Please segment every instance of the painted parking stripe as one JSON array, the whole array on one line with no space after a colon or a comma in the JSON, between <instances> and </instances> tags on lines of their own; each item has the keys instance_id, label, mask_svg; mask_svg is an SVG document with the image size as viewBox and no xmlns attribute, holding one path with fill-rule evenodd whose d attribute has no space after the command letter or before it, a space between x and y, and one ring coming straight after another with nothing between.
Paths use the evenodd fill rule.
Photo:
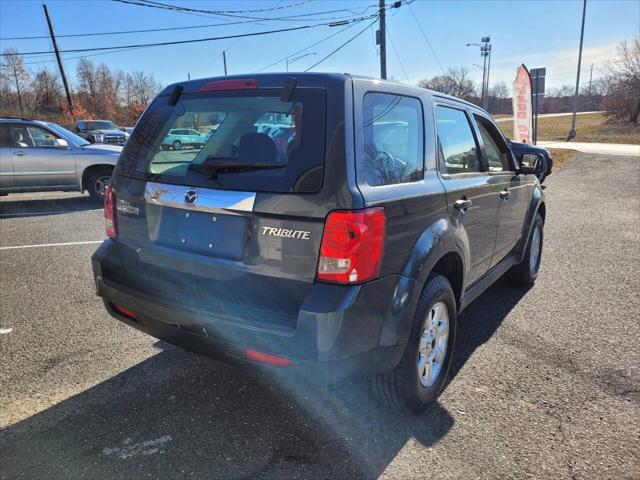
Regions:
<instances>
[{"instance_id":1,"label":"painted parking stripe","mask_svg":"<svg viewBox=\"0 0 640 480\"><path fill-rule=\"evenodd\" d=\"M32 216L52 215L59 214L77 213L86 212L91 212L104 211L101 207L100 209L80 210L55 211L45 212L24 212L8 213L4 213L0 214L0 217L9 217Z\"/></svg>"},{"instance_id":2,"label":"painted parking stripe","mask_svg":"<svg viewBox=\"0 0 640 480\"><path fill-rule=\"evenodd\" d=\"M10 246L0 247L0 250L29 249L27 248L41 248L63 246L83 245L94 244L99 244L103 242L103 240L99 240L95 241L88 241L72 242L60 243L40 244L28 245Z\"/></svg>"}]
</instances>

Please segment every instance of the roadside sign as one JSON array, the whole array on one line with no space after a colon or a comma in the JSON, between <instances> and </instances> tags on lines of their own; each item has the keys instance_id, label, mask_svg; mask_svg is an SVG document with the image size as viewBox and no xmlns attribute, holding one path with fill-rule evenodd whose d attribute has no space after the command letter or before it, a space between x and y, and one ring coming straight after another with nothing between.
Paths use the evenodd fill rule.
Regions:
<instances>
[{"instance_id":1,"label":"roadside sign","mask_svg":"<svg viewBox=\"0 0 640 480\"><path fill-rule=\"evenodd\" d=\"M539 107L544 99L545 87L546 68L536 68L530 70L532 89L531 93L532 97L534 121L533 122L533 143L537 145L537 134Z\"/></svg>"}]
</instances>

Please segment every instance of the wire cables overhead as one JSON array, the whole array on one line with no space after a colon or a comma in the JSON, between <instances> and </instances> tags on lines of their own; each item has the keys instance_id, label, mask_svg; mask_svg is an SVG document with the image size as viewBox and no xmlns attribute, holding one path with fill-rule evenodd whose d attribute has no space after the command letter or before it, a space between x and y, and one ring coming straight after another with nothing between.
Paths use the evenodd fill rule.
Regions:
<instances>
[{"instance_id":1,"label":"wire cables overhead","mask_svg":"<svg viewBox=\"0 0 640 480\"><path fill-rule=\"evenodd\" d=\"M421 32L423 37L442 72L444 75L446 72L442 65L425 32L410 3L407 4L407 5Z\"/></svg>"},{"instance_id":2,"label":"wire cables overhead","mask_svg":"<svg viewBox=\"0 0 640 480\"><path fill-rule=\"evenodd\" d=\"M304 70L307 72L314 68L329 58L358 37L368 29L372 25L377 21L377 17L376 19L355 35L335 49L330 53L326 56L311 66Z\"/></svg>"},{"instance_id":3,"label":"wire cables overhead","mask_svg":"<svg viewBox=\"0 0 640 480\"><path fill-rule=\"evenodd\" d=\"M60 53L70 53L93 52L117 49L136 48L141 48L185 44L190 44L220 40L256 36L261 36L270 34L294 31L302 30L324 26L332 27L345 24L339 21L338 23L321 23L313 25L307 25L256 32L246 33L231 35L183 40L158 42L137 44L104 46L102 47L94 47L60 50ZM48 54L52 52L48 51L31 51L29 52L2 53L3 56L30 55Z\"/></svg>"}]
</instances>

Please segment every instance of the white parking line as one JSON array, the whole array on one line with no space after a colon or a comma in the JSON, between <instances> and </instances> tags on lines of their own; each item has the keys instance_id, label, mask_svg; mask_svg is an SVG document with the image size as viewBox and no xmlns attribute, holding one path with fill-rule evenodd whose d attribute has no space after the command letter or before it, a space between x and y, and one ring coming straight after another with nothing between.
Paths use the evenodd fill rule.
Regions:
<instances>
[{"instance_id":1,"label":"white parking line","mask_svg":"<svg viewBox=\"0 0 640 480\"><path fill-rule=\"evenodd\" d=\"M58 214L76 213L83 212L89 212L104 211L101 207L100 209L80 210L55 211L45 212L28 212L6 213L0 214L0 217L10 217L31 216L51 215Z\"/></svg>"},{"instance_id":2,"label":"white parking line","mask_svg":"<svg viewBox=\"0 0 640 480\"><path fill-rule=\"evenodd\" d=\"M28 245L10 246L0 247L0 250L12 250L17 249L38 248L49 247L62 246L81 245L94 244L98 244L103 242L103 240L98 240L96 241L84 241L74 242L58 243L42 244Z\"/></svg>"}]
</instances>

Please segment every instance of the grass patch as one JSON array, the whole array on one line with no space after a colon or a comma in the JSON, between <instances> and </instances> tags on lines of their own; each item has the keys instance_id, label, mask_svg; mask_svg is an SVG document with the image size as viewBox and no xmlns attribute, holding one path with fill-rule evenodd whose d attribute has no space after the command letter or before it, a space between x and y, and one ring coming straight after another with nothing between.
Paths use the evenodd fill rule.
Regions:
<instances>
[{"instance_id":1,"label":"grass patch","mask_svg":"<svg viewBox=\"0 0 640 480\"><path fill-rule=\"evenodd\" d=\"M553 172L558 170L570 162L575 159L579 152L575 150L568 149L564 149L550 148L549 151L553 159Z\"/></svg>"},{"instance_id":2,"label":"grass patch","mask_svg":"<svg viewBox=\"0 0 640 480\"><path fill-rule=\"evenodd\" d=\"M577 135L573 142L602 143L640 144L640 127L628 122L609 119L603 112L589 114L577 115L576 120L576 127ZM571 128L572 115L554 117L541 117L538 121L538 141L566 141L568 133ZM497 124L505 136L511 138L513 134L513 122L498 122Z\"/></svg>"}]
</instances>

